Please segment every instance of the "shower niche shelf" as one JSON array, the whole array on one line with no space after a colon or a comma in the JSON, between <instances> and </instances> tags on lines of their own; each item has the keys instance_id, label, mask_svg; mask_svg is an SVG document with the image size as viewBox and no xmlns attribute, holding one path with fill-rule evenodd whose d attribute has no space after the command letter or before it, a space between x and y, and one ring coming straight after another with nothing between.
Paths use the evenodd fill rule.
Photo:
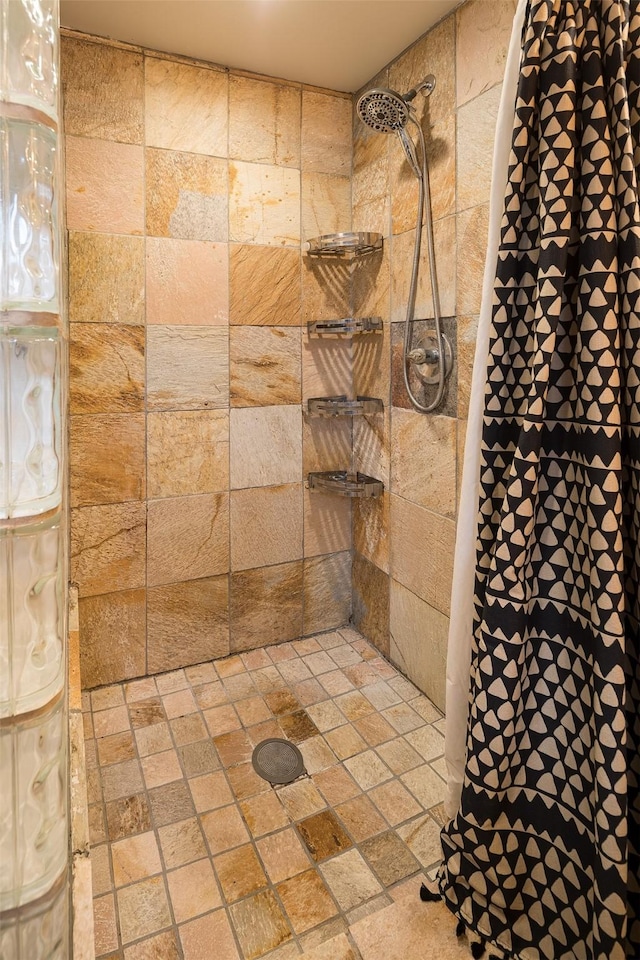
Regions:
<instances>
[{"instance_id":1,"label":"shower niche shelf","mask_svg":"<svg viewBox=\"0 0 640 960\"><path fill-rule=\"evenodd\" d=\"M352 337L356 335L382 332L383 324L381 317L369 317L357 318L349 317L345 318L317 321L309 321L307 325L308 335L321 337L334 336L343 336Z\"/></svg>"},{"instance_id":2,"label":"shower niche shelf","mask_svg":"<svg viewBox=\"0 0 640 960\"><path fill-rule=\"evenodd\" d=\"M381 496L384 490L383 482L364 474L345 471L329 471L329 472L308 473L308 482L310 491L322 492L350 498L373 498Z\"/></svg>"},{"instance_id":3,"label":"shower niche shelf","mask_svg":"<svg viewBox=\"0 0 640 960\"><path fill-rule=\"evenodd\" d=\"M312 257L325 258L337 257L344 259L350 259L369 255L381 249L383 245L383 238L382 234L371 232L343 232L319 236L308 241L307 255Z\"/></svg>"},{"instance_id":4,"label":"shower niche shelf","mask_svg":"<svg viewBox=\"0 0 640 960\"><path fill-rule=\"evenodd\" d=\"M309 416L330 418L335 417L354 417L383 412L384 406L382 399L363 396L358 396L354 399L349 399L345 395L337 396L310 398L307 402L307 412Z\"/></svg>"}]
</instances>

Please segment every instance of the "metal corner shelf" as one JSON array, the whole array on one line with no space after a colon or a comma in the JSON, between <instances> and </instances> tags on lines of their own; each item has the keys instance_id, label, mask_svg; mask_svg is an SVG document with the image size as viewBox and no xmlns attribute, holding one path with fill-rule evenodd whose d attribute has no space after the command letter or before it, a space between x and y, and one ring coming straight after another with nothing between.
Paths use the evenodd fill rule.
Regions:
<instances>
[{"instance_id":1,"label":"metal corner shelf","mask_svg":"<svg viewBox=\"0 0 640 960\"><path fill-rule=\"evenodd\" d=\"M373 498L381 496L385 488L383 482L363 474L346 471L329 471L329 472L308 473L308 481L310 491L324 492L350 498Z\"/></svg>"},{"instance_id":2,"label":"metal corner shelf","mask_svg":"<svg viewBox=\"0 0 640 960\"><path fill-rule=\"evenodd\" d=\"M326 417L354 417L380 413L385 408L382 399L363 396L358 396L354 399L349 399L344 395L337 396L310 398L307 402L307 412L309 416Z\"/></svg>"},{"instance_id":3,"label":"metal corner shelf","mask_svg":"<svg viewBox=\"0 0 640 960\"><path fill-rule=\"evenodd\" d=\"M308 334L322 337L331 336L352 336L362 334L381 332L383 328L383 320L379 317L365 317L359 318L350 317L345 318L307 322Z\"/></svg>"},{"instance_id":4,"label":"metal corner shelf","mask_svg":"<svg viewBox=\"0 0 640 960\"><path fill-rule=\"evenodd\" d=\"M382 234L371 232L343 232L319 236L308 241L307 256L325 258L336 257L346 259L350 259L369 255L383 248L383 238Z\"/></svg>"}]
</instances>

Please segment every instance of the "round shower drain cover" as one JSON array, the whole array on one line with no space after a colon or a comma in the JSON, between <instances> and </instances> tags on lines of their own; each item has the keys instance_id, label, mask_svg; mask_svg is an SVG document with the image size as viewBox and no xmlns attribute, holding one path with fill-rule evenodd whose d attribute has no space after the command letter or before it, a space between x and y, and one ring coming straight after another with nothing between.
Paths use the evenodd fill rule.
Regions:
<instances>
[{"instance_id":1,"label":"round shower drain cover","mask_svg":"<svg viewBox=\"0 0 640 960\"><path fill-rule=\"evenodd\" d=\"M262 741L255 747L252 757L252 764L257 774L264 779L274 784L286 784L292 782L305 772L303 757L300 751L295 745L284 739L274 738Z\"/></svg>"}]
</instances>

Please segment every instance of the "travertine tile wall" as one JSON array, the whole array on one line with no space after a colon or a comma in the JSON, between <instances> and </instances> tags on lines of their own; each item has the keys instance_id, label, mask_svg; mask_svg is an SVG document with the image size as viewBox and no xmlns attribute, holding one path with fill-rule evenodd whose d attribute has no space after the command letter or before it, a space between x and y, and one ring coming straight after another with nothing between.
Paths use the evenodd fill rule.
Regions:
<instances>
[{"instance_id":1,"label":"travertine tile wall","mask_svg":"<svg viewBox=\"0 0 640 960\"><path fill-rule=\"evenodd\" d=\"M308 341L303 326L307 320L343 314L348 308L349 278L337 270L330 275L301 256L301 239L350 227L352 138L350 97L182 60L128 46L70 34L63 41L71 339L71 433L72 575L79 585L83 683L89 687L176 668L344 624L350 616L351 518L349 502L305 492L303 478L310 469L337 469L348 463L351 437L349 425L304 421L302 398L349 390L351 383L350 353Z\"/></svg>"},{"instance_id":2,"label":"travertine tile wall","mask_svg":"<svg viewBox=\"0 0 640 960\"><path fill-rule=\"evenodd\" d=\"M372 133L354 115L353 230L377 230L385 236L384 252L356 268L353 309L359 314L380 313L386 321L384 335L373 345L363 339L354 349L354 379L357 392L384 398L385 414L360 423L353 429L356 467L385 481L384 499L354 503L354 623L442 709L444 705L446 650L459 486L486 242L494 128L516 0L469 0L368 83L405 92L430 72L437 78L433 96L414 100L425 134L429 159L439 288L445 332L450 335L457 359L442 412L423 416L411 407L402 382L402 333L412 258L418 187L396 137ZM415 316L433 317L426 253L424 247ZM416 324L416 342L421 331L432 323Z\"/></svg>"}]
</instances>

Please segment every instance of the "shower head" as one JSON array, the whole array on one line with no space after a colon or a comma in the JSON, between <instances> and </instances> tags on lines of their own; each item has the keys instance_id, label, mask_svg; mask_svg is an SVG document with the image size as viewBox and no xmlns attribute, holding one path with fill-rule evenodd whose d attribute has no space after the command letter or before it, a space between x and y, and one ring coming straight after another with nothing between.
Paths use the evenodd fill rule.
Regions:
<instances>
[{"instance_id":1,"label":"shower head","mask_svg":"<svg viewBox=\"0 0 640 960\"><path fill-rule=\"evenodd\" d=\"M398 132L405 127L411 115L410 103L421 90L427 97L435 87L435 79L434 75L429 75L415 87L406 94L402 95L393 90L385 88L374 88L364 93L357 102L357 112L362 121L371 128L379 132L389 133Z\"/></svg>"}]
</instances>

